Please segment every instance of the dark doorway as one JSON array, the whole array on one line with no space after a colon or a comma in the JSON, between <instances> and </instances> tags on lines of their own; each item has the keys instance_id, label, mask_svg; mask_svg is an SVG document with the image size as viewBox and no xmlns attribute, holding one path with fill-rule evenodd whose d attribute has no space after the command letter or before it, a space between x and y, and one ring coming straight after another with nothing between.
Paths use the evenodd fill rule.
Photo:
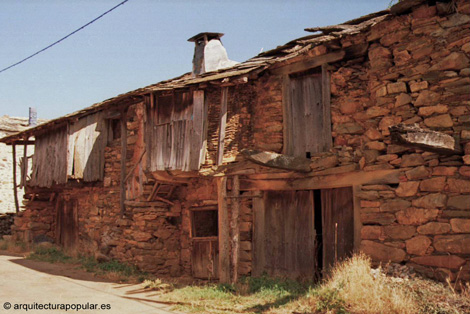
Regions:
<instances>
[{"instance_id":1,"label":"dark doorway","mask_svg":"<svg viewBox=\"0 0 470 314\"><path fill-rule=\"evenodd\" d=\"M57 198L56 226L56 242L67 252L71 253L75 253L77 248L78 240L78 219L77 200L73 199L65 199L61 197Z\"/></svg>"}]
</instances>

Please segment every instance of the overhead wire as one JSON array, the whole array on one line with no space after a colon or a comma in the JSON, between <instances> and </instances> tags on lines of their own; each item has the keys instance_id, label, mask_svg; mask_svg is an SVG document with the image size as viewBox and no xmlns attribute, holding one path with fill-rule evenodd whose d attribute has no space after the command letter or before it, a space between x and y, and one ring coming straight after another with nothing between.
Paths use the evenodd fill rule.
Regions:
<instances>
[{"instance_id":1,"label":"overhead wire","mask_svg":"<svg viewBox=\"0 0 470 314\"><path fill-rule=\"evenodd\" d=\"M1 73L18 65L30 59L44 51L54 46L73 35L83 29L95 22L107 14L129 1L130 0L125 0L123 1L94 19L84 25L72 32L60 39L44 48L21 60L5 68L3 68L0 72Z\"/></svg>"}]
</instances>

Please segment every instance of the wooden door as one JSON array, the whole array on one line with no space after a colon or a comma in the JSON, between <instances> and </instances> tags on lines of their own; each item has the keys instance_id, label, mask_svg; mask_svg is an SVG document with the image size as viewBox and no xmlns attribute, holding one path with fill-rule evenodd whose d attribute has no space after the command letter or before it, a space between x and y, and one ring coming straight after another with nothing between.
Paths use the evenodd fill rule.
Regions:
<instances>
[{"instance_id":1,"label":"wooden door","mask_svg":"<svg viewBox=\"0 0 470 314\"><path fill-rule=\"evenodd\" d=\"M192 276L196 278L207 279L218 279L218 263L219 259L218 248L218 212L216 207L210 207L191 208L191 228L192 250L191 256L192 270Z\"/></svg>"},{"instance_id":2,"label":"wooden door","mask_svg":"<svg viewBox=\"0 0 470 314\"><path fill-rule=\"evenodd\" d=\"M218 278L218 243L217 239L194 239L192 249L192 275L194 278L209 279L209 280Z\"/></svg>"},{"instance_id":3,"label":"wooden door","mask_svg":"<svg viewBox=\"0 0 470 314\"><path fill-rule=\"evenodd\" d=\"M291 143L286 143L288 148L287 154L302 157L310 158L311 154L328 151L330 149L332 140L331 135L330 110L329 105L324 103L326 99L322 93L322 73L309 73L311 74L291 76L290 81L290 107L287 113L291 130L287 131L291 138L286 139Z\"/></svg>"},{"instance_id":4,"label":"wooden door","mask_svg":"<svg viewBox=\"0 0 470 314\"><path fill-rule=\"evenodd\" d=\"M57 202L56 223L56 241L59 245L63 247L65 251L72 253L76 252L78 241L78 218L77 201L73 199L66 200L62 198L58 198Z\"/></svg>"},{"instance_id":5,"label":"wooden door","mask_svg":"<svg viewBox=\"0 0 470 314\"><path fill-rule=\"evenodd\" d=\"M347 188L325 189L321 191L323 227L323 261L324 269L327 270L333 266L336 261L340 261L347 257L351 256L354 248L354 219L353 192L351 187L345 187Z\"/></svg>"},{"instance_id":6,"label":"wooden door","mask_svg":"<svg viewBox=\"0 0 470 314\"><path fill-rule=\"evenodd\" d=\"M279 276L297 279L313 279L315 272L315 236L313 210L313 191L265 191L263 199L254 199L254 237L253 276L260 276L265 272L271 276Z\"/></svg>"}]
</instances>

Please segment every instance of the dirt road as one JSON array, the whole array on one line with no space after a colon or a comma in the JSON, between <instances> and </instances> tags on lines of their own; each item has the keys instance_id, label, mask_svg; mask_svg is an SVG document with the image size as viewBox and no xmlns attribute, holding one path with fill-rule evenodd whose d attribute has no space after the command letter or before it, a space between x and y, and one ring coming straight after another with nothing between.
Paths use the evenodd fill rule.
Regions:
<instances>
[{"instance_id":1,"label":"dirt road","mask_svg":"<svg viewBox=\"0 0 470 314\"><path fill-rule=\"evenodd\" d=\"M56 264L27 260L21 257L6 255L0 255L0 313L93 313L146 313L165 314L176 313L169 310L169 306L156 302L151 292L143 291L140 285L122 284L112 283L85 272L72 265Z\"/></svg>"}]
</instances>

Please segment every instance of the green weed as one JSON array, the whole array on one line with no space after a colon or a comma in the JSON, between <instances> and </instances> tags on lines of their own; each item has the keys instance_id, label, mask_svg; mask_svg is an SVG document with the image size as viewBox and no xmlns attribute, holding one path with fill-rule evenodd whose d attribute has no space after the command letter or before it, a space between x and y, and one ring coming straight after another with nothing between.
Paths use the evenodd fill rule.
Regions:
<instances>
[{"instance_id":1,"label":"green weed","mask_svg":"<svg viewBox=\"0 0 470 314\"><path fill-rule=\"evenodd\" d=\"M58 263L56 262L65 263L73 263L77 261L73 259L73 258L67 255L61 250L55 247L43 248L45 247L37 247L34 252L29 255L28 258L34 260L43 261L51 263Z\"/></svg>"}]
</instances>

